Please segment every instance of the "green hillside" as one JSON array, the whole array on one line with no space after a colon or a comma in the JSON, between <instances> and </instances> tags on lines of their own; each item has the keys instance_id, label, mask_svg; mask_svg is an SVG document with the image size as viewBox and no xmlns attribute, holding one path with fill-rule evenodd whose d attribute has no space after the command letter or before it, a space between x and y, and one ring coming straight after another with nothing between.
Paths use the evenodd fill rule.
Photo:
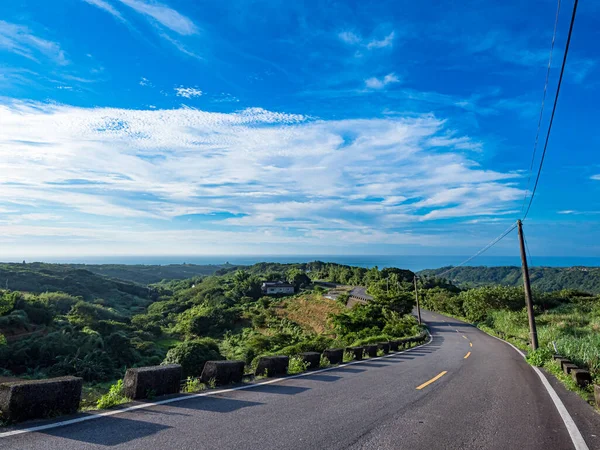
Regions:
<instances>
[{"instance_id":1,"label":"green hillside","mask_svg":"<svg viewBox=\"0 0 600 450\"><path fill-rule=\"evenodd\" d=\"M84 269L74 268L68 265L35 263L33 264L0 264L0 287L7 290L33 293L62 292L87 301L113 308L121 314L130 315L144 310L157 296L156 291L148 287L125 281L105 277Z\"/></svg>"},{"instance_id":2,"label":"green hillside","mask_svg":"<svg viewBox=\"0 0 600 450\"><path fill-rule=\"evenodd\" d=\"M549 267L531 267L530 272L532 287L544 292L556 291L564 289L571 289L596 294L600 294L600 267L571 267L567 268ZM497 284L507 286L523 286L521 267L512 266L492 267L479 266L479 267L466 266L455 268L444 277L460 287L473 287ZM450 269L450 267L442 267L444 268L425 270L418 273L422 276L436 276Z\"/></svg>"}]
</instances>

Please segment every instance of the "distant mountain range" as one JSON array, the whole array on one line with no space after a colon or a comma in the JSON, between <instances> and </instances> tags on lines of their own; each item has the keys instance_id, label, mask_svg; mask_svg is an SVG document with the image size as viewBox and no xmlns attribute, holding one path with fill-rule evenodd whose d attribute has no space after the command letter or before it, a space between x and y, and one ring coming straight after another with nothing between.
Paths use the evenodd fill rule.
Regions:
<instances>
[{"instance_id":1,"label":"distant mountain range","mask_svg":"<svg viewBox=\"0 0 600 450\"><path fill-rule=\"evenodd\" d=\"M565 289L572 289L600 295L600 267L568 267L564 268L550 267L530 267L530 276L532 287L544 291L553 291ZM456 268L443 276L459 287L473 287L494 284L510 286L522 286L523 282L521 267L512 266L490 267L480 266L476 267L466 266ZM418 272L419 275L436 276L451 269L451 266L437 269L429 269Z\"/></svg>"}]
</instances>

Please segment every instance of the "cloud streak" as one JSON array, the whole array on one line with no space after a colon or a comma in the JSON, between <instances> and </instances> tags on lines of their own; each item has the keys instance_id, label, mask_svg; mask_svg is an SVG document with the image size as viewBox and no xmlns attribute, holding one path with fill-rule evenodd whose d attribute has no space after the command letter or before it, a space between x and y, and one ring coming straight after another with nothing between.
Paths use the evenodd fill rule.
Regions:
<instances>
[{"instance_id":1,"label":"cloud streak","mask_svg":"<svg viewBox=\"0 0 600 450\"><path fill-rule=\"evenodd\" d=\"M41 38L37 36L26 26L7 22L0 19L0 48L13 53L17 54L34 61L39 62L39 57L42 56L51 60L60 65L67 65L69 62L64 51L60 47L58 43Z\"/></svg>"},{"instance_id":2,"label":"cloud streak","mask_svg":"<svg viewBox=\"0 0 600 450\"><path fill-rule=\"evenodd\" d=\"M157 2L149 2L142 0L118 0L123 4L131 8L137 12L147 17L164 27L179 34L184 36L196 34L198 29L192 20L175 10Z\"/></svg>"}]
</instances>

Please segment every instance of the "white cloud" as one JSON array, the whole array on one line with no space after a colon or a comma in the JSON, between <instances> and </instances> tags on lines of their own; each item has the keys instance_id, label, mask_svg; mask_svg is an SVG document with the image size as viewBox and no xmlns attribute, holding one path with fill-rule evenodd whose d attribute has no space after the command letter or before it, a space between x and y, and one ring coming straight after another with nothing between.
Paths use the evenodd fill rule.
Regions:
<instances>
[{"instance_id":1,"label":"white cloud","mask_svg":"<svg viewBox=\"0 0 600 450\"><path fill-rule=\"evenodd\" d=\"M198 29L192 20L175 10L157 2L151 2L144 0L118 0L122 3L130 7L139 13L148 16L159 24L181 35L192 35L197 33Z\"/></svg>"},{"instance_id":2,"label":"white cloud","mask_svg":"<svg viewBox=\"0 0 600 450\"><path fill-rule=\"evenodd\" d=\"M367 48L369 49L378 48L383 48L392 46L394 41L395 33L393 30L392 32L382 39L380 40L375 40L377 39L372 40L367 44Z\"/></svg>"},{"instance_id":3,"label":"white cloud","mask_svg":"<svg viewBox=\"0 0 600 450\"><path fill-rule=\"evenodd\" d=\"M28 27L0 20L0 48L18 54L34 61L38 61L39 54L54 61L58 64L63 65L70 64L65 53L57 43L37 37Z\"/></svg>"},{"instance_id":4,"label":"white cloud","mask_svg":"<svg viewBox=\"0 0 600 450\"><path fill-rule=\"evenodd\" d=\"M346 43L351 44L357 44L361 42L362 38L356 34L352 32L348 31L343 31L345 32L340 32L338 35L339 39Z\"/></svg>"},{"instance_id":5,"label":"white cloud","mask_svg":"<svg viewBox=\"0 0 600 450\"><path fill-rule=\"evenodd\" d=\"M143 77L142 76L139 82L140 87L141 86L148 87L153 87L153 84L147 78Z\"/></svg>"},{"instance_id":6,"label":"white cloud","mask_svg":"<svg viewBox=\"0 0 600 450\"><path fill-rule=\"evenodd\" d=\"M403 224L416 225L447 218L469 219L509 214L524 194L511 183L520 175L485 170L450 143L440 151L429 143L437 137L462 139L455 130L448 130L444 122L431 115L404 118L322 121L295 114L286 114L251 108L227 114L184 108L169 110L129 110L109 108L83 108L51 104L14 102L0 107L0 122L3 126L0 142L0 207L22 215L31 213L76 218L82 226L69 225L60 220L51 227L24 222L18 227L0 227L0 241L24 246L30 237L52 235L64 243L73 238L98 246L96 252L103 252L101 242L111 243L113 251L127 240L142 250L142 238L148 242L174 238L171 251L214 248L217 243L251 245L263 243L355 243L394 242L398 243L439 242L442 238L396 229ZM229 220L210 215L201 233L158 231L153 224L156 219L166 224L181 215L223 213ZM152 249L158 253L169 250L158 243ZM122 221L136 228L128 233Z\"/></svg>"},{"instance_id":7,"label":"white cloud","mask_svg":"<svg viewBox=\"0 0 600 450\"><path fill-rule=\"evenodd\" d=\"M374 89L378 90L383 88L390 84L397 83L401 80L393 73L391 73L386 75L381 79L374 77L368 78L370 79L365 80L365 85L367 88Z\"/></svg>"},{"instance_id":8,"label":"white cloud","mask_svg":"<svg viewBox=\"0 0 600 450\"><path fill-rule=\"evenodd\" d=\"M112 15L119 20L125 23L127 23L119 11L114 8L111 4L104 0L82 0L89 4L97 7Z\"/></svg>"},{"instance_id":9,"label":"white cloud","mask_svg":"<svg viewBox=\"0 0 600 450\"><path fill-rule=\"evenodd\" d=\"M395 36L395 31L392 31L386 36L381 39L374 38L368 41L364 39L359 35L351 31L344 31L339 33L338 34L338 38L345 43L350 45L359 46L368 50L379 49L381 48L392 47ZM359 51L358 55L363 55Z\"/></svg>"},{"instance_id":10,"label":"white cloud","mask_svg":"<svg viewBox=\"0 0 600 450\"><path fill-rule=\"evenodd\" d=\"M590 177L593 180L600 180L600 174L596 174L598 175L594 175Z\"/></svg>"},{"instance_id":11,"label":"white cloud","mask_svg":"<svg viewBox=\"0 0 600 450\"><path fill-rule=\"evenodd\" d=\"M177 96L183 97L187 98L198 97L202 95L202 91L195 88L191 88L191 87L186 88L181 86L181 87L174 88L175 91Z\"/></svg>"}]
</instances>

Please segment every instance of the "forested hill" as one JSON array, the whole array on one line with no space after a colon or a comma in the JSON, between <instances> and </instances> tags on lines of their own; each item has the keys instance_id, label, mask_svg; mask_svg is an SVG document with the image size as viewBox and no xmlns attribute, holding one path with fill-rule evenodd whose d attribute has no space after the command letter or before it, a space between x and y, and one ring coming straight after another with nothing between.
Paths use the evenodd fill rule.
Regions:
<instances>
[{"instance_id":1,"label":"forested hill","mask_svg":"<svg viewBox=\"0 0 600 450\"><path fill-rule=\"evenodd\" d=\"M570 267L566 268L548 267L530 267L530 274L532 287L545 292L567 289L573 289L595 294L600 294L600 267ZM481 266L477 267L466 266L455 268L444 277L461 287L473 287L497 284L508 286L523 286L521 267L512 266L490 267ZM420 275L435 276L448 270L450 266L437 269L430 269L419 272Z\"/></svg>"},{"instance_id":2,"label":"forested hill","mask_svg":"<svg viewBox=\"0 0 600 450\"><path fill-rule=\"evenodd\" d=\"M192 278L198 276L214 275L217 271L225 269L228 270L234 266L229 264L213 265L205 265L187 264L156 265L138 265L116 264L67 264L66 267L84 269L94 273L108 277L124 280L146 285L157 283L164 280L178 280Z\"/></svg>"},{"instance_id":3,"label":"forested hill","mask_svg":"<svg viewBox=\"0 0 600 450\"><path fill-rule=\"evenodd\" d=\"M34 293L57 292L63 292L88 301L97 301L122 313L128 315L145 309L157 296L155 290L138 284L105 277L83 269L73 268L68 265L33 263L35 264L0 264L0 289Z\"/></svg>"}]
</instances>

